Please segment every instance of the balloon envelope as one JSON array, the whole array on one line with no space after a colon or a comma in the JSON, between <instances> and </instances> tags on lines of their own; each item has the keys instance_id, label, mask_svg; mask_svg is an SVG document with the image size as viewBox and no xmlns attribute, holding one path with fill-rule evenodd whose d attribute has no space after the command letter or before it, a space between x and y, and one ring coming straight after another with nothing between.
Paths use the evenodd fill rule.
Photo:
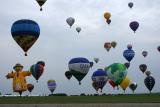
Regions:
<instances>
[{"instance_id":1,"label":"balloon envelope","mask_svg":"<svg viewBox=\"0 0 160 107\"><path fill-rule=\"evenodd\" d=\"M31 93L34 88L34 85L32 84L27 84L27 88L30 93Z\"/></svg>"},{"instance_id":2,"label":"balloon envelope","mask_svg":"<svg viewBox=\"0 0 160 107\"><path fill-rule=\"evenodd\" d=\"M57 84L56 86L56 81L51 79L52 80L48 80L47 82L48 88L51 92L53 95L54 89L55 91Z\"/></svg>"},{"instance_id":3,"label":"balloon envelope","mask_svg":"<svg viewBox=\"0 0 160 107\"><path fill-rule=\"evenodd\" d=\"M104 18L107 20L109 20L111 16L111 13L107 12L104 13Z\"/></svg>"},{"instance_id":4,"label":"balloon envelope","mask_svg":"<svg viewBox=\"0 0 160 107\"><path fill-rule=\"evenodd\" d=\"M66 19L67 24L71 27L74 23L75 21L76 20L72 17L70 17Z\"/></svg>"},{"instance_id":5,"label":"balloon envelope","mask_svg":"<svg viewBox=\"0 0 160 107\"><path fill-rule=\"evenodd\" d=\"M40 29L38 24L35 21L26 19L21 19L23 20L19 20L13 23L11 30L11 31L12 36L16 42L22 49L25 53L25 56L27 56L27 52L33 45L39 37L40 33Z\"/></svg>"},{"instance_id":6,"label":"balloon envelope","mask_svg":"<svg viewBox=\"0 0 160 107\"><path fill-rule=\"evenodd\" d=\"M79 84L81 84L81 81L86 75L89 71L90 67L90 63L88 59L81 57L77 57L79 58L74 58L69 61L68 65L69 69L74 77L79 81Z\"/></svg>"},{"instance_id":7,"label":"balloon envelope","mask_svg":"<svg viewBox=\"0 0 160 107\"><path fill-rule=\"evenodd\" d=\"M129 24L130 28L134 31L135 34L135 32L138 28L139 27L139 23L136 21L134 21Z\"/></svg>"},{"instance_id":8,"label":"balloon envelope","mask_svg":"<svg viewBox=\"0 0 160 107\"><path fill-rule=\"evenodd\" d=\"M116 85L120 85L124 78L126 77L127 73L127 69L125 65L120 63L115 63L105 68L105 72L107 73L109 79L113 81Z\"/></svg>"},{"instance_id":9,"label":"balloon envelope","mask_svg":"<svg viewBox=\"0 0 160 107\"><path fill-rule=\"evenodd\" d=\"M128 62L124 63L124 64L128 70L129 66L130 68L130 63Z\"/></svg>"},{"instance_id":10,"label":"balloon envelope","mask_svg":"<svg viewBox=\"0 0 160 107\"><path fill-rule=\"evenodd\" d=\"M107 74L103 69L99 69L97 70L93 73L91 79L92 77L92 80L96 85L99 90L100 88L102 92L103 87L106 85L108 78L107 79Z\"/></svg>"},{"instance_id":11,"label":"balloon envelope","mask_svg":"<svg viewBox=\"0 0 160 107\"><path fill-rule=\"evenodd\" d=\"M129 2L128 5L131 9L133 7L133 3L131 2Z\"/></svg>"},{"instance_id":12,"label":"balloon envelope","mask_svg":"<svg viewBox=\"0 0 160 107\"><path fill-rule=\"evenodd\" d=\"M134 82L130 84L129 87L133 92L134 94L134 90L135 91L137 87L137 83Z\"/></svg>"},{"instance_id":13,"label":"balloon envelope","mask_svg":"<svg viewBox=\"0 0 160 107\"><path fill-rule=\"evenodd\" d=\"M78 33L82 30L81 29L80 27L77 27L76 30Z\"/></svg>"},{"instance_id":14,"label":"balloon envelope","mask_svg":"<svg viewBox=\"0 0 160 107\"><path fill-rule=\"evenodd\" d=\"M145 73L148 77L149 75L150 77L151 73L150 71L146 71Z\"/></svg>"},{"instance_id":15,"label":"balloon envelope","mask_svg":"<svg viewBox=\"0 0 160 107\"><path fill-rule=\"evenodd\" d=\"M140 66L139 64L139 69L144 73L147 69L147 65L145 64L141 64Z\"/></svg>"},{"instance_id":16,"label":"balloon envelope","mask_svg":"<svg viewBox=\"0 0 160 107\"><path fill-rule=\"evenodd\" d=\"M112 40L111 45L114 49L117 45L117 42L113 41Z\"/></svg>"},{"instance_id":17,"label":"balloon envelope","mask_svg":"<svg viewBox=\"0 0 160 107\"><path fill-rule=\"evenodd\" d=\"M125 91L127 87L128 87L130 83L130 80L127 75L123 80L121 84L120 85L121 88Z\"/></svg>"},{"instance_id":18,"label":"balloon envelope","mask_svg":"<svg viewBox=\"0 0 160 107\"><path fill-rule=\"evenodd\" d=\"M130 51L132 49L132 45L130 44L128 44L127 47Z\"/></svg>"},{"instance_id":19,"label":"balloon envelope","mask_svg":"<svg viewBox=\"0 0 160 107\"><path fill-rule=\"evenodd\" d=\"M30 71L35 79L38 81L39 77L40 78L44 71L44 67L40 64L35 64L30 67Z\"/></svg>"},{"instance_id":20,"label":"balloon envelope","mask_svg":"<svg viewBox=\"0 0 160 107\"><path fill-rule=\"evenodd\" d=\"M104 45L104 47L108 52L110 50L112 46L110 42L106 42Z\"/></svg>"},{"instance_id":21,"label":"balloon envelope","mask_svg":"<svg viewBox=\"0 0 160 107\"><path fill-rule=\"evenodd\" d=\"M123 55L126 60L130 62L134 57L135 56L135 52L133 50L129 49L125 50L124 49Z\"/></svg>"},{"instance_id":22,"label":"balloon envelope","mask_svg":"<svg viewBox=\"0 0 160 107\"><path fill-rule=\"evenodd\" d=\"M99 62L99 58L94 58L94 60L97 64Z\"/></svg>"},{"instance_id":23,"label":"balloon envelope","mask_svg":"<svg viewBox=\"0 0 160 107\"><path fill-rule=\"evenodd\" d=\"M42 7L47 0L36 0L40 7L41 7L40 10L41 11L42 11Z\"/></svg>"},{"instance_id":24,"label":"balloon envelope","mask_svg":"<svg viewBox=\"0 0 160 107\"><path fill-rule=\"evenodd\" d=\"M147 76L144 81L145 85L148 89L150 92L151 92L155 84L155 79L151 76Z\"/></svg>"},{"instance_id":25,"label":"balloon envelope","mask_svg":"<svg viewBox=\"0 0 160 107\"><path fill-rule=\"evenodd\" d=\"M148 52L147 51L143 51L142 54L145 58L148 54Z\"/></svg>"}]
</instances>

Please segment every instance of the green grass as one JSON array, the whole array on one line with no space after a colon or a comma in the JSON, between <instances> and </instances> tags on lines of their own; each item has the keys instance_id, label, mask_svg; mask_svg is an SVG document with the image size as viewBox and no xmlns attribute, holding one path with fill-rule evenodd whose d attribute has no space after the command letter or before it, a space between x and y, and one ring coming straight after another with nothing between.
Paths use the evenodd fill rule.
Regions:
<instances>
[{"instance_id":1,"label":"green grass","mask_svg":"<svg viewBox=\"0 0 160 107\"><path fill-rule=\"evenodd\" d=\"M69 97L61 96L55 96L39 97L0 97L0 104L56 104L54 103L58 104L75 103L160 103L160 94L141 94L137 95L127 95L111 96L67 96Z\"/></svg>"}]
</instances>

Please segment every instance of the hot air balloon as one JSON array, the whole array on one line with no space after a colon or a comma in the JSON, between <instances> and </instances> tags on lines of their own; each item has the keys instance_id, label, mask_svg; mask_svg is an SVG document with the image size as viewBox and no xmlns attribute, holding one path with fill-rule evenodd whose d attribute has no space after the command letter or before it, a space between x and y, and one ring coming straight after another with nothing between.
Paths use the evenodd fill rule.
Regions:
<instances>
[{"instance_id":1,"label":"hot air balloon","mask_svg":"<svg viewBox=\"0 0 160 107\"><path fill-rule=\"evenodd\" d=\"M69 81L71 79L72 75L72 74L70 71L66 71L65 74L66 77Z\"/></svg>"},{"instance_id":2,"label":"hot air balloon","mask_svg":"<svg viewBox=\"0 0 160 107\"><path fill-rule=\"evenodd\" d=\"M111 19L109 19L107 20L106 21L109 26L111 22Z\"/></svg>"},{"instance_id":3,"label":"hot air balloon","mask_svg":"<svg viewBox=\"0 0 160 107\"><path fill-rule=\"evenodd\" d=\"M131 49L133 48L129 48L126 50L124 50L123 55L125 59L129 62L134 58L135 54L135 52Z\"/></svg>"},{"instance_id":4,"label":"hot air balloon","mask_svg":"<svg viewBox=\"0 0 160 107\"><path fill-rule=\"evenodd\" d=\"M11 30L11 32L12 36L18 45L22 48L25 53L25 56L27 56L27 52L33 45L39 37L40 33L40 29L38 24L35 21L26 19L21 19L23 20L19 20L13 23Z\"/></svg>"},{"instance_id":5,"label":"hot air balloon","mask_svg":"<svg viewBox=\"0 0 160 107\"><path fill-rule=\"evenodd\" d=\"M69 28L71 28L75 21L75 19L71 17L70 17L66 19L67 24L71 27Z\"/></svg>"},{"instance_id":6,"label":"hot air balloon","mask_svg":"<svg viewBox=\"0 0 160 107\"><path fill-rule=\"evenodd\" d=\"M144 73L147 69L147 65L145 64L141 64L140 66L139 64L139 69Z\"/></svg>"},{"instance_id":7,"label":"hot air balloon","mask_svg":"<svg viewBox=\"0 0 160 107\"><path fill-rule=\"evenodd\" d=\"M111 45L114 49L117 45L117 42L113 41L112 40Z\"/></svg>"},{"instance_id":8,"label":"hot air balloon","mask_svg":"<svg viewBox=\"0 0 160 107\"><path fill-rule=\"evenodd\" d=\"M57 85L56 86L56 81L51 79L52 80L48 80L47 82L48 88L51 92L52 95L54 91L55 90Z\"/></svg>"},{"instance_id":9,"label":"hot air balloon","mask_svg":"<svg viewBox=\"0 0 160 107\"><path fill-rule=\"evenodd\" d=\"M130 44L128 44L127 47L130 51L132 49L132 45Z\"/></svg>"},{"instance_id":10,"label":"hot air balloon","mask_svg":"<svg viewBox=\"0 0 160 107\"><path fill-rule=\"evenodd\" d=\"M137 87L137 83L134 82L130 84L129 87L133 92L134 94L134 90L135 91Z\"/></svg>"},{"instance_id":11,"label":"hot air balloon","mask_svg":"<svg viewBox=\"0 0 160 107\"><path fill-rule=\"evenodd\" d=\"M37 81L37 83L39 78L40 78L44 71L44 66L43 66L40 64L33 64L30 68L30 72L31 72L33 76Z\"/></svg>"},{"instance_id":12,"label":"hot air balloon","mask_svg":"<svg viewBox=\"0 0 160 107\"><path fill-rule=\"evenodd\" d=\"M149 75L150 77L151 73L150 71L146 71L145 73L148 77Z\"/></svg>"},{"instance_id":13,"label":"hot air balloon","mask_svg":"<svg viewBox=\"0 0 160 107\"><path fill-rule=\"evenodd\" d=\"M151 94L151 92L155 84L155 81L154 77L150 76L147 76L144 81L146 87L147 87Z\"/></svg>"},{"instance_id":14,"label":"hot air balloon","mask_svg":"<svg viewBox=\"0 0 160 107\"><path fill-rule=\"evenodd\" d=\"M110 50L112 46L110 42L106 42L104 45L104 47L108 52Z\"/></svg>"},{"instance_id":15,"label":"hot air balloon","mask_svg":"<svg viewBox=\"0 0 160 107\"><path fill-rule=\"evenodd\" d=\"M90 62L90 67L92 68L94 64L93 62Z\"/></svg>"},{"instance_id":16,"label":"hot air balloon","mask_svg":"<svg viewBox=\"0 0 160 107\"><path fill-rule=\"evenodd\" d=\"M124 90L124 93L127 87L128 87L130 83L130 80L127 75L123 80L121 84L120 83L120 87Z\"/></svg>"},{"instance_id":17,"label":"hot air balloon","mask_svg":"<svg viewBox=\"0 0 160 107\"><path fill-rule=\"evenodd\" d=\"M143 51L142 54L145 58L148 54L148 52L147 51Z\"/></svg>"},{"instance_id":18,"label":"hot air balloon","mask_svg":"<svg viewBox=\"0 0 160 107\"><path fill-rule=\"evenodd\" d=\"M139 26L139 23L136 21L132 21L129 25L130 27L134 32L135 33Z\"/></svg>"},{"instance_id":19,"label":"hot air balloon","mask_svg":"<svg viewBox=\"0 0 160 107\"><path fill-rule=\"evenodd\" d=\"M109 80L109 84L113 87L113 90L116 86L117 85L113 82L115 81Z\"/></svg>"},{"instance_id":20,"label":"hot air balloon","mask_svg":"<svg viewBox=\"0 0 160 107\"><path fill-rule=\"evenodd\" d=\"M34 85L32 84L27 84L27 88L30 93L31 93L34 88Z\"/></svg>"},{"instance_id":21,"label":"hot air balloon","mask_svg":"<svg viewBox=\"0 0 160 107\"><path fill-rule=\"evenodd\" d=\"M92 80L96 85L98 89L101 89L101 93L103 88L106 84L108 79L107 77L107 73L102 69L99 69L97 70L93 73L91 79L92 77Z\"/></svg>"},{"instance_id":22,"label":"hot air balloon","mask_svg":"<svg viewBox=\"0 0 160 107\"><path fill-rule=\"evenodd\" d=\"M42 7L47 0L36 0L40 7L40 11L42 11Z\"/></svg>"},{"instance_id":23,"label":"hot air balloon","mask_svg":"<svg viewBox=\"0 0 160 107\"><path fill-rule=\"evenodd\" d=\"M160 53L160 46L158 46L157 49Z\"/></svg>"},{"instance_id":24,"label":"hot air balloon","mask_svg":"<svg viewBox=\"0 0 160 107\"><path fill-rule=\"evenodd\" d=\"M99 58L94 58L94 60L97 64L99 62Z\"/></svg>"},{"instance_id":25,"label":"hot air balloon","mask_svg":"<svg viewBox=\"0 0 160 107\"><path fill-rule=\"evenodd\" d=\"M129 2L128 5L131 9L133 7L133 3L131 2Z\"/></svg>"},{"instance_id":26,"label":"hot air balloon","mask_svg":"<svg viewBox=\"0 0 160 107\"><path fill-rule=\"evenodd\" d=\"M130 68L130 63L128 62L124 63L124 64L128 70L129 66Z\"/></svg>"},{"instance_id":27,"label":"hot air balloon","mask_svg":"<svg viewBox=\"0 0 160 107\"><path fill-rule=\"evenodd\" d=\"M111 16L111 13L107 12L104 13L104 18L107 20L109 20Z\"/></svg>"},{"instance_id":28,"label":"hot air balloon","mask_svg":"<svg viewBox=\"0 0 160 107\"><path fill-rule=\"evenodd\" d=\"M79 34L81 30L81 27L77 27L76 30Z\"/></svg>"},{"instance_id":29,"label":"hot air balloon","mask_svg":"<svg viewBox=\"0 0 160 107\"><path fill-rule=\"evenodd\" d=\"M108 77L108 79L112 80L116 85L120 85L125 77L126 77L127 73L127 69L125 65L120 63L115 63L107 67L105 67L105 72L107 73Z\"/></svg>"},{"instance_id":30,"label":"hot air balloon","mask_svg":"<svg viewBox=\"0 0 160 107\"><path fill-rule=\"evenodd\" d=\"M90 67L90 63L88 59L81 57L77 57L79 58L74 58L69 61L68 66L70 71L75 78L79 81L79 86L81 83L81 81L86 75L89 71Z\"/></svg>"}]
</instances>

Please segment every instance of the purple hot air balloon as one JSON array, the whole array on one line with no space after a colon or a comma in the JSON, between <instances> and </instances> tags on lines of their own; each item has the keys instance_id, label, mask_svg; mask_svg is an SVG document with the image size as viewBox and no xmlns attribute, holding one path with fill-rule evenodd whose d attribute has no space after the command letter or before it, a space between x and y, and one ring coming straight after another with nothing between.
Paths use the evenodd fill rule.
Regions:
<instances>
[{"instance_id":1,"label":"purple hot air balloon","mask_svg":"<svg viewBox=\"0 0 160 107\"><path fill-rule=\"evenodd\" d=\"M138 28L139 27L139 23L136 21L132 21L129 26L130 26L130 27L134 32L135 34L135 32Z\"/></svg>"}]
</instances>

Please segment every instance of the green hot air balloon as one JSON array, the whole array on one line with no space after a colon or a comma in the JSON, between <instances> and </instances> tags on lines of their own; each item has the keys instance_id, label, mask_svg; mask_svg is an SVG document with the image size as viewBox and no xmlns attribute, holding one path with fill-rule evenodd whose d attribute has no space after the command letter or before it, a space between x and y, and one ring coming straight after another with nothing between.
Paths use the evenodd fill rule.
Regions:
<instances>
[{"instance_id":1,"label":"green hot air balloon","mask_svg":"<svg viewBox=\"0 0 160 107\"><path fill-rule=\"evenodd\" d=\"M107 74L109 79L113 81L116 85L120 85L124 78L126 77L127 73L127 69L125 65L120 63L115 63L105 68L105 70Z\"/></svg>"},{"instance_id":2,"label":"green hot air balloon","mask_svg":"<svg viewBox=\"0 0 160 107\"><path fill-rule=\"evenodd\" d=\"M111 45L114 49L117 45L117 42L113 41L112 40Z\"/></svg>"}]
</instances>

